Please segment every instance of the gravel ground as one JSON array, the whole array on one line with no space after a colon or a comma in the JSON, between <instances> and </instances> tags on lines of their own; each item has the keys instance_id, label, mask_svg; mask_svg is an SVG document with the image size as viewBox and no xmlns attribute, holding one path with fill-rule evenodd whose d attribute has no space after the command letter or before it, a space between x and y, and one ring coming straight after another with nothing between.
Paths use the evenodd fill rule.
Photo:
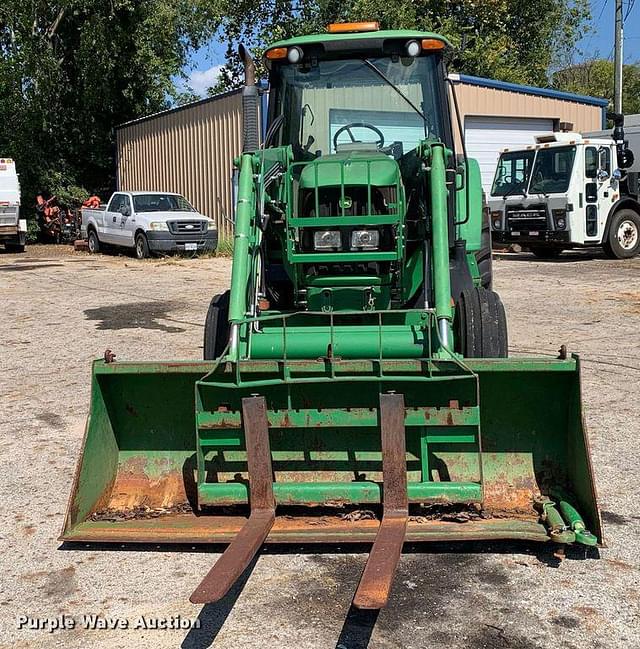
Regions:
<instances>
[{"instance_id":1,"label":"gravel ground","mask_svg":"<svg viewBox=\"0 0 640 649\"><path fill-rule=\"evenodd\" d=\"M0 647L282 647L311 648L446 647L450 649L635 648L639 645L640 539L640 427L636 405L640 374L640 259L616 263L594 255L574 254L546 264L526 255L498 255L495 261L496 286L507 305L512 355L555 354L562 342L584 359L584 401L608 546L593 557L577 551L560 563L546 546L507 543L451 545L405 548L389 606L377 616L350 612L349 604L366 559L365 548L312 550L267 548L252 570L221 604L202 607L189 604L188 595L218 555L189 548L130 547L65 549L57 540L80 444L89 393L90 362L109 346L121 360L201 358L202 325L210 296L229 284L230 260L214 258L137 261L128 257L92 256L50 246L33 246L23 255L0 254L0 366L0 573ZM201 628L161 630L138 628L140 617L198 620ZM19 616L46 621L64 616L71 630L19 629ZM82 615L127 622L129 629L85 629Z\"/></svg>"}]
</instances>

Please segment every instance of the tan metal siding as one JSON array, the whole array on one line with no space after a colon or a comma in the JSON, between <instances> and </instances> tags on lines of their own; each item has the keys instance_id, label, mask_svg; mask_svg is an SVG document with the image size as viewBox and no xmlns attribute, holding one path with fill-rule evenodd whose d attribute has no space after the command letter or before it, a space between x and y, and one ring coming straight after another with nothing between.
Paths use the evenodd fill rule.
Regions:
<instances>
[{"instance_id":1,"label":"tan metal siding","mask_svg":"<svg viewBox=\"0 0 640 649\"><path fill-rule=\"evenodd\" d=\"M601 127L602 119L602 107L565 100L485 87L457 82L455 86L456 94L460 108L462 125L464 129L464 121L466 116L491 116L547 118L562 122L572 122L574 131L581 132L595 130ZM460 148L460 140L455 122L453 126L456 139L456 147Z\"/></svg>"},{"instance_id":2,"label":"tan metal siding","mask_svg":"<svg viewBox=\"0 0 640 649\"><path fill-rule=\"evenodd\" d=\"M216 220L221 236L230 236L232 227L223 217L223 211L228 218L233 214L232 195L233 158L241 153L241 93L235 92L194 106L168 112L121 127L117 132L118 188L124 191L148 190L177 192L182 194L202 213Z\"/></svg>"}]
</instances>

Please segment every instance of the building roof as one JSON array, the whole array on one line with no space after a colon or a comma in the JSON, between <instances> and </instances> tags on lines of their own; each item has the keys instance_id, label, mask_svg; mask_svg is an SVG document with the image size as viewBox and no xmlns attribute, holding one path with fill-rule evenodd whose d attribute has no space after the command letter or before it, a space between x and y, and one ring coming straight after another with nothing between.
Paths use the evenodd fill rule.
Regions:
<instances>
[{"instance_id":1,"label":"building roof","mask_svg":"<svg viewBox=\"0 0 640 649\"><path fill-rule=\"evenodd\" d=\"M133 119L115 126L116 130L168 114L174 113L208 103L241 92L241 88L223 92L215 95L191 102L190 102L148 115Z\"/></svg>"},{"instance_id":2,"label":"building roof","mask_svg":"<svg viewBox=\"0 0 640 649\"><path fill-rule=\"evenodd\" d=\"M543 88L484 78L462 74L450 74L449 77L454 81L459 81L464 84L473 85L506 91L550 98L584 104L598 106L603 108L607 107L609 103L607 99L600 98L560 91L549 88Z\"/></svg>"}]
</instances>

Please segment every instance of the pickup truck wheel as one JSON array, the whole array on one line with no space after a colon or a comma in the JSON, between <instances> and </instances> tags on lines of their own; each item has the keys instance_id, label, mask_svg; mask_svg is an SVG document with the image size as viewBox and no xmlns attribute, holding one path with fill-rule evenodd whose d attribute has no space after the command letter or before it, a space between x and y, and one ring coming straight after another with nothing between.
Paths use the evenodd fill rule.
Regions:
<instances>
[{"instance_id":1,"label":"pickup truck wheel","mask_svg":"<svg viewBox=\"0 0 640 649\"><path fill-rule=\"evenodd\" d=\"M149 257L149 248L147 239L145 233L139 232L135 238L135 252L137 259L145 259Z\"/></svg>"},{"instance_id":2,"label":"pickup truck wheel","mask_svg":"<svg viewBox=\"0 0 640 649\"><path fill-rule=\"evenodd\" d=\"M88 249L90 253L98 253L100 250L100 243L97 234L94 230L90 230L88 234Z\"/></svg>"},{"instance_id":3,"label":"pickup truck wheel","mask_svg":"<svg viewBox=\"0 0 640 649\"><path fill-rule=\"evenodd\" d=\"M609 230L608 238L603 244L603 248L607 256L613 259L626 259L636 256L640 251L640 216L634 211L630 209L623 209L613 215Z\"/></svg>"},{"instance_id":4,"label":"pickup truck wheel","mask_svg":"<svg viewBox=\"0 0 640 649\"><path fill-rule=\"evenodd\" d=\"M214 296L210 304L205 321L204 338L204 360L213 360L218 358L224 350L227 344L229 336L229 307L230 291L227 291L222 294Z\"/></svg>"},{"instance_id":5,"label":"pickup truck wheel","mask_svg":"<svg viewBox=\"0 0 640 649\"><path fill-rule=\"evenodd\" d=\"M497 293L481 287L463 290L456 304L454 323L455 349L466 358L506 358L508 354L508 342L507 325L504 307Z\"/></svg>"}]
</instances>

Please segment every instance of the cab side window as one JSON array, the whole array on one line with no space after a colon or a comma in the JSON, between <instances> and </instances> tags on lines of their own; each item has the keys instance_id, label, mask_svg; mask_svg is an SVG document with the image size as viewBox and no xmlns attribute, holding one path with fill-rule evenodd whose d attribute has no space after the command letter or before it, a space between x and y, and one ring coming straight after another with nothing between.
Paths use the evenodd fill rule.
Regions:
<instances>
[{"instance_id":1,"label":"cab side window","mask_svg":"<svg viewBox=\"0 0 640 649\"><path fill-rule=\"evenodd\" d=\"M123 194L115 194L112 199L108 208L108 212L119 212L121 207L124 203L124 198L125 198Z\"/></svg>"},{"instance_id":2,"label":"cab side window","mask_svg":"<svg viewBox=\"0 0 640 649\"><path fill-rule=\"evenodd\" d=\"M596 147L585 147L585 176L588 178L596 178L598 169L598 152Z\"/></svg>"}]
</instances>

